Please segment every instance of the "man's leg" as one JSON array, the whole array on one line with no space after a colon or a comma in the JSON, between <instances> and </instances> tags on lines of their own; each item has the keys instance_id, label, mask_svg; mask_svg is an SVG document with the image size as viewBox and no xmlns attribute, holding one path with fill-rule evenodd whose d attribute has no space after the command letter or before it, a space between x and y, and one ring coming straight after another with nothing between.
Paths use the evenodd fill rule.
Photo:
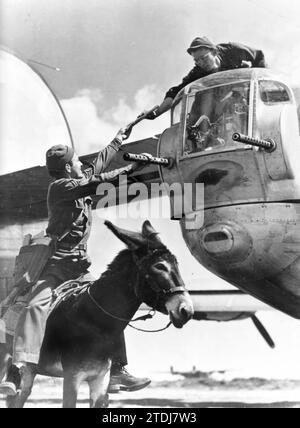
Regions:
<instances>
[{"instance_id":1,"label":"man's leg","mask_svg":"<svg viewBox=\"0 0 300 428\"><path fill-rule=\"evenodd\" d=\"M125 367L128 363L127 361L127 357L125 339L124 333L122 333L120 337L114 342L115 352L113 358L111 372L111 378L108 392L112 393L116 393L120 391L126 391L130 392L139 390L144 388L150 384L151 380L147 378L138 378L133 376L127 371Z\"/></svg>"},{"instance_id":2,"label":"man's leg","mask_svg":"<svg viewBox=\"0 0 300 428\"><path fill-rule=\"evenodd\" d=\"M0 385L0 392L10 395L15 395L20 387L22 369L29 363L34 364L38 364L40 351L44 337L45 329L48 313L52 300L52 291L58 284L58 280L53 276L48 276L41 280L35 285L28 302L21 313L19 317L14 337L13 356L13 364L8 374L6 381Z\"/></svg>"},{"instance_id":3,"label":"man's leg","mask_svg":"<svg viewBox=\"0 0 300 428\"><path fill-rule=\"evenodd\" d=\"M125 367L128 364L126 348L125 337L124 332L123 332L118 340L115 341L114 345L115 351L113 356L112 367L117 366Z\"/></svg>"},{"instance_id":4,"label":"man's leg","mask_svg":"<svg viewBox=\"0 0 300 428\"><path fill-rule=\"evenodd\" d=\"M57 279L51 275L37 282L31 295L28 303L22 312L19 318L14 337L13 363L18 363L22 362L38 364L40 351L44 337L45 329L48 313L52 300L52 291L57 285Z\"/></svg>"},{"instance_id":5,"label":"man's leg","mask_svg":"<svg viewBox=\"0 0 300 428\"><path fill-rule=\"evenodd\" d=\"M129 391L135 391L143 388L147 386L151 383L151 380L147 378L138 378L131 375L125 368L128 364L127 357L125 340L124 331L118 339L114 341L113 346L115 351L112 359L111 378L108 392L113 393L117 393L122 390ZM83 284L87 282L93 281L94 279L88 271L86 274L80 277L80 281Z\"/></svg>"}]
</instances>

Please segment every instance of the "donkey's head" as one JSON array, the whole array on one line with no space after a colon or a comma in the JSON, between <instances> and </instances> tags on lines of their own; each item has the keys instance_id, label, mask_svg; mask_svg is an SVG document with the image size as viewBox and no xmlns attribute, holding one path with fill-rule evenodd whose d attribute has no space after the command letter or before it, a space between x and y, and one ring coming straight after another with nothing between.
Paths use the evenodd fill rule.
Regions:
<instances>
[{"instance_id":1,"label":"donkey's head","mask_svg":"<svg viewBox=\"0 0 300 428\"><path fill-rule=\"evenodd\" d=\"M105 224L121 241L125 243L132 254L133 260L137 268L138 276L134 291L137 297L149 306L161 312L169 315L171 321L176 328L180 328L192 318L193 314L193 305L189 294L185 286L179 271L177 259L167 248L161 241L157 233L148 220L144 223L141 233L129 231L121 229L107 221Z\"/></svg>"}]
</instances>

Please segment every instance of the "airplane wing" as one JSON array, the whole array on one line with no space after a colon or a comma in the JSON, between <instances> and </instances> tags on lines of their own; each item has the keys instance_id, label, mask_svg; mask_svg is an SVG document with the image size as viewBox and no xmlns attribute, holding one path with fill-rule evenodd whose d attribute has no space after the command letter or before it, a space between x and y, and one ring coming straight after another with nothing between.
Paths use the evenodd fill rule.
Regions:
<instances>
[{"instance_id":1,"label":"airplane wing","mask_svg":"<svg viewBox=\"0 0 300 428\"><path fill-rule=\"evenodd\" d=\"M222 321L231 321L246 318L258 311L268 311L272 309L265 304L247 294L246 294L239 290L189 290L190 295L192 296L195 312L195 319L203 320Z\"/></svg>"},{"instance_id":2,"label":"airplane wing","mask_svg":"<svg viewBox=\"0 0 300 428\"><path fill-rule=\"evenodd\" d=\"M275 343L266 329L258 318L256 314L259 311L274 311L274 309L249 295L239 290L231 289L222 289L218 290L189 290L193 303L195 313L194 314L193 319L199 321L212 321L221 322L238 321L247 319L251 320L258 331L268 345L273 349L275 348ZM142 304L141 310L149 310L149 308Z\"/></svg>"},{"instance_id":3,"label":"airplane wing","mask_svg":"<svg viewBox=\"0 0 300 428\"><path fill-rule=\"evenodd\" d=\"M195 313L193 319L203 321L212 321L223 322L243 320L249 318L251 319L255 327L266 342L272 349L275 348L275 343L266 329L258 318L255 312L262 311L269 311L274 309L247 294L246 294L239 290L191 290L190 292L193 301Z\"/></svg>"}]
</instances>

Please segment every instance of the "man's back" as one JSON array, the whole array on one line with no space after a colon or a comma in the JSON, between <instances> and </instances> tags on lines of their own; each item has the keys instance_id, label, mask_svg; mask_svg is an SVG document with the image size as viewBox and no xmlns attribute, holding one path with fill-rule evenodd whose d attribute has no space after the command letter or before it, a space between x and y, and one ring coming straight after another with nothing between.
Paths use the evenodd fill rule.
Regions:
<instances>
[{"instance_id":1,"label":"man's back","mask_svg":"<svg viewBox=\"0 0 300 428\"><path fill-rule=\"evenodd\" d=\"M207 37L197 37L192 42L187 51L193 58L195 63L194 67L182 80L180 84L172 87L168 90L163 101L155 110L150 112L146 117L151 120L155 119L172 107L173 101L177 94L187 85L198 79L219 71L229 70L246 67L266 67L265 57L263 52L238 43L223 43L215 46Z\"/></svg>"},{"instance_id":2,"label":"man's back","mask_svg":"<svg viewBox=\"0 0 300 428\"><path fill-rule=\"evenodd\" d=\"M219 71L223 71L240 68L247 66L246 63L251 63L251 67L266 67L265 57L261 50L256 50L241 44L235 43L224 43L216 46L216 53L220 61L219 69L213 72ZM174 99L178 92L187 85L198 79L206 76L212 73L212 71L208 71L196 64L193 69L185 76L180 84L169 89L164 98L170 98Z\"/></svg>"}]
</instances>

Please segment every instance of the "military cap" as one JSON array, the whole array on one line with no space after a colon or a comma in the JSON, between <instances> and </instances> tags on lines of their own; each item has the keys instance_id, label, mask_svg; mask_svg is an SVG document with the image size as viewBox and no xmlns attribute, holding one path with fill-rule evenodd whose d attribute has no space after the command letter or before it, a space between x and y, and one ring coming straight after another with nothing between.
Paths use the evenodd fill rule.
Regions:
<instances>
[{"instance_id":1,"label":"military cap","mask_svg":"<svg viewBox=\"0 0 300 428\"><path fill-rule=\"evenodd\" d=\"M190 55L192 52L193 51L203 47L211 49L216 49L216 45L215 45L206 37L197 37L192 41L190 46L187 50L187 51Z\"/></svg>"},{"instance_id":2,"label":"military cap","mask_svg":"<svg viewBox=\"0 0 300 428\"><path fill-rule=\"evenodd\" d=\"M74 156L74 150L72 147L65 145L56 145L52 147L46 152L46 164L49 171L63 171L64 169L66 164L71 162Z\"/></svg>"}]
</instances>

